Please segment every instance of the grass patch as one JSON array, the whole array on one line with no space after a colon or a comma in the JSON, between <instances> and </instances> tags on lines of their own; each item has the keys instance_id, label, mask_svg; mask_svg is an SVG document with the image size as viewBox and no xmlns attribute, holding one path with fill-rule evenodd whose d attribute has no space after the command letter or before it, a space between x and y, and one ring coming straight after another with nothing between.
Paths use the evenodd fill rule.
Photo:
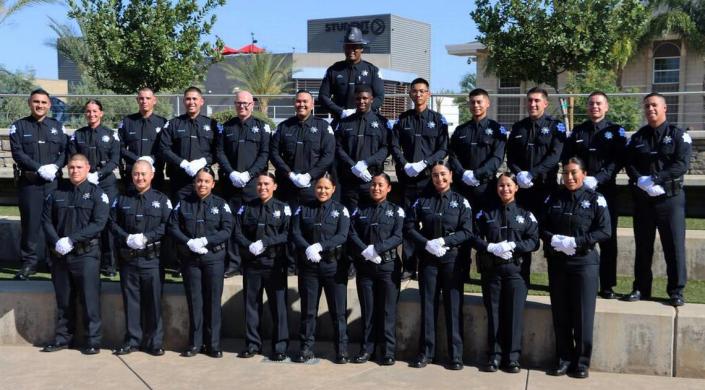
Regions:
<instances>
[{"instance_id":1,"label":"grass patch","mask_svg":"<svg viewBox=\"0 0 705 390\"><path fill-rule=\"evenodd\" d=\"M19 208L16 206L0 206L0 216L19 216Z\"/></svg>"},{"instance_id":2,"label":"grass patch","mask_svg":"<svg viewBox=\"0 0 705 390\"><path fill-rule=\"evenodd\" d=\"M13 280L18 268L12 267L0 267L0 282L9 280ZM51 277L50 273L46 272L38 272L31 276L29 281L51 281ZM182 278L172 276L170 272L167 272L165 276L165 283L182 283ZM119 276L112 277L108 277L101 275L101 282L119 282Z\"/></svg>"},{"instance_id":3,"label":"grass patch","mask_svg":"<svg viewBox=\"0 0 705 390\"><path fill-rule=\"evenodd\" d=\"M686 229L691 230L705 230L705 219L699 218L686 218ZM618 228L633 228L633 218L630 216L620 216L618 220Z\"/></svg>"}]
</instances>

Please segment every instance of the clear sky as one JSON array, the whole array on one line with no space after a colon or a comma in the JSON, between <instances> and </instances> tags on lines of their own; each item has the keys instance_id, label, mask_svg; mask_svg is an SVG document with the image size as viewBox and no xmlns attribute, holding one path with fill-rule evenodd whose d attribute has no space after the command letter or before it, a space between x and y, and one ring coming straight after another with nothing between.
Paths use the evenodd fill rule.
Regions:
<instances>
[{"instance_id":1,"label":"clear sky","mask_svg":"<svg viewBox=\"0 0 705 390\"><path fill-rule=\"evenodd\" d=\"M442 89L459 91L458 84L463 74L475 70L475 64L468 65L465 58L447 55L444 45L468 42L476 39L477 30L469 14L474 7L474 1L449 0L445 1L396 0L319 1L307 0L290 1L275 0L228 0L226 5L218 9L218 19L212 32L221 37L228 46L238 48L250 42L250 32L254 33L259 45L271 52L291 52L293 47L298 53L307 51L306 21L310 19L391 13L403 17L429 23L432 31L431 67L431 83L433 92ZM45 44L57 37L49 27L49 16L63 22L67 21L65 5L39 5L20 12L0 27L0 64L12 71L33 69L37 78L58 78L56 50Z\"/></svg>"}]
</instances>

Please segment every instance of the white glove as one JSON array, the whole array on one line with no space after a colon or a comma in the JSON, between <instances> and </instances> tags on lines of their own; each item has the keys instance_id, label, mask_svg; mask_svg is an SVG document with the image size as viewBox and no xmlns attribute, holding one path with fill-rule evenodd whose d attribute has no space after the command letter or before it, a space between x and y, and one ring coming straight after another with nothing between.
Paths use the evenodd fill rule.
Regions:
<instances>
[{"instance_id":1,"label":"white glove","mask_svg":"<svg viewBox=\"0 0 705 390\"><path fill-rule=\"evenodd\" d=\"M559 250L562 246L562 241L566 236L556 234L552 236L551 241L551 246L554 248L552 249Z\"/></svg>"},{"instance_id":2,"label":"white glove","mask_svg":"<svg viewBox=\"0 0 705 390\"><path fill-rule=\"evenodd\" d=\"M637 186L640 188L644 191L648 192L648 188L654 185L654 184L653 180L651 176L642 176L638 178L637 182Z\"/></svg>"},{"instance_id":3,"label":"white glove","mask_svg":"<svg viewBox=\"0 0 705 390\"><path fill-rule=\"evenodd\" d=\"M341 119L345 118L355 113L356 111L356 109L344 109L341 113L340 118L341 116Z\"/></svg>"},{"instance_id":4,"label":"white glove","mask_svg":"<svg viewBox=\"0 0 705 390\"><path fill-rule=\"evenodd\" d=\"M241 179L240 174L238 171L234 171L229 174L229 178L233 185L234 186L240 188L244 187L244 184Z\"/></svg>"},{"instance_id":5,"label":"white glove","mask_svg":"<svg viewBox=\"0 0 705 390\"><path fill-rule=\"evenodd\" d=\"M595 177L593 176L588 176L584 178L583 184L588 188L593 190L597 187L598 183Z\"/></svg>"},{"instance_id":6,"label":"white glove","mask_svg":"<svg viewBox=\"0 0 705 390\"><path fill-rule=\"evenodd\" d=\"M195 173L192 169L192 167L189 161L187 160L182 160L182 161L179 166L190 176L194 176L196 174Z\"/></svg>"},{"instance_id":7,"label":"white glove","mask_svg":"<svg viewBox=\"0 0 705 390\"><path fill-rule=\"evenodd\" d=\"M659 196L665 194L665 192L664 188L660 185L651 185L653 186L647 188L646 191L647 192L649 196L654 197Z\"/></svg>"},{"instance_id":8,"label":"white glove","mask_svg":"<svg viewBox=\"0 0 705 390\"><path fill-rule=\"evenodd\" d=\"M140 249L138 243L135 242L135 234L129 234L126 240L126 243L129 248L134 249Z\"/></svg>"},{"instance_id":9,"label":"white glove","mask_svg":"<svg viewBox=\"0 0 705 390\"><path fill-rule=\"evenodd\" d=\"M150 165L154 166L154 159L150 156L146 155L138 158L137 161L146 161L150 163Z\"/></svg>"},{"instance_id":10,"label":"white glove","mask_svg":"<svg viewBox=\"0 0 705 390\"><path fill-rule=\"evenodd\" d=\"M367 260L371 262L373 258L378 256L378 255L374 247L374 245L368 245L366 249L361 252L361 255Z\"/></svg>"},{"instance_id":11,"label":"white glove","mask_svg":"<svg viewBox=\"0 0 705 390\"><path fill-rule=\"evenodd\" d=\"M577 245L574 237L568 236L566 236L562 241L563 247L567 249L576 249L577 247Z\"/></svg>"},{"instance_id":12,"label":"white glove","mask_svg":"<svg viewBox=\"0 0 705 390\"><path fill-rule=\"evenodd\" d=\"M189 164L191 167L193 174L192 176L195 176L198 171L203 168L207 165L207 163L206 159L202 157L202 158L192 161Z\"/></svg>"},{"instance_id":13,"label":"white glove","mask_svg":"<svg viewBox=\"0 0 705 390\"><path fill-rule=\"evenodd\" d=\"M99 179L98 174L97 172L93 172L88 174L87 179L89 182L95 185L98 185L99 183Z\"/></svg>"},{"instance_id":14,"label":"white glove","mask_svg":"<svg viewBox=\"0 0 705 390\"><path fill-rule=\"evenodd\" d=\"M54 180L58 171L58 167L54 164L48 164L40 167L37 172L41 177L50 182Z\"/></svg>"},{"instance_id":15,"label":"white glove","mask_svg":"<svg viewBox=\"0 0 705 390\"><path fill-rule=\"evenodd\" d=\"M505 260L507 260L511 259L513 255L511 251L505 251L507 252L502 252L497 256Z\"/></svg>"},{"instance_id":16,"label":"white glove","mask_svg":"<svg viewBox=\"0 0 705 390\"><path fill-rule=\"evenodd\" d=\"M376 264L381 264L382 260L382 258L378 255L368 260Z\"/></svg>"},{"instance_id":17,"label":"white glove","mask_svg":"<svg viewBox=\"0 0 705 390\"><path fill-rule=\"evenodd\" d=\"M499 243L502 252L511 252L516 248L516 244L513 242L509 242L505 240Z\"/></svg>"},{"instance_id":18,"label":"white glove","mask_svg":"<svg viewBox=\"0 0 705 390\"><path fill-rule=\"evenodd\" d=\"M371 182L372 178L372 176L370 172L366 169L361 173L361 176L358 176L365 182Z\"/></svg>"},{"instance_id":19,"label":"white glove","mask_svg":"<svg viewBox=\"0 0 705 390\"><path fill-rule=\"evenodd\" d=\"M74 248L73 244L70 238L66 237L62 237L56 242L55 247L56 252L60 253L61 255L65 255L72 251Z\"/></svg>"},{"instance_id":20,"label":"white glove","mask_svg":"<svg viewBox=\"0 0 705 390\"><path fill-rule=\"evenodd\" d=\"M533 186L534 185L532 181L533 180L533 176L527 171L522 171L517 174L517 180L520 187L521 188L529 188Z\"/></svg>"},{"instance_id":21,"label":"white glove","mask_svg":"<svg viewBox=\"0 0 705 390\"><path fill-rule=\"evenodd\" d=\"M426 169L427 165L425 162L421 161L413 163L407 163L404 168L406 173L410 177L415 177L417 176Z\"/></svg>"},{"instance_id":22,"label":"white glove","mask_svg":"<svg viewBox=\"0 0 705 390\"><path fill-rule=\"evenodd\" d=\"M407 176L412 177L416 176L416 174L414 174L414 170L412 164L413 163L406 163L404 166L404 170Z\"/></svg>"},{"instance_id":23,"label":"white glove","mask_svg":"<svg viewBox=\"0 0 705 390\"><path fill-rule=\"evenodd\" d=\"M469 186L479 186L480 184L479 180L475 177L474 172L471 170L465 170L463 174L462 179L465 184Z\"/></svg>"},{"instance_id":24,"label":"white glove","mask_svg":"<svg viewBox=\"0 0 705 390\"><path fill-rule=\"evenodd\" d=\"M363 171L367 170L368 166L368 165L364 160L360 160L353 166L351 168L352 173L356 176L360 178L362 178L361 174L362 174Z\"/></svg>"},{"instance_id":25,"label":"white glove","mask_svg":"<svg viewBox=\"0 0 705 390\"><path fill-rule=\"evenodd\" d=\"M201 248L197 248L197 251L196 249L195 253L203 255L208 253L208 249L205 247L199 247Z\"/></svg>"},{"instance_id":26,"label":"white glove","mask_svg":"<svg viewBox=\"0 0 705 390\"><path fill-rule=\"evenodd\" d=\"M289 174L289 178L292 183L298 187L298 176L300 175L293 172L290 172Z\"/></svg>"},{"instance_id":27,"label":"white glove","mask_svg":"<svg viewBox=\"0 0 705 390\"><path fill-rule=\"evenodd\" d=\"M437 257L441 257L445 255L448 249L449 248L442 246L445 244L443 238L437 238L439 239L429 240L427 243L425 249L430 253Z\"/></svg>"},{"instance_id":28,"label":"white glove","mask_svg":"<svg viewBox=\"0 0 705 390\"><path fill-rule=\"evenodd\" d=\"M304 174L298 174L298 179L297 177L298 185L301 188L306 188L311 186L311 175L308 173Z\"/></svg>"},{"instance_id":29,"label":"white glove","mask_svg":"<svg viewBox=\"0 0 705 390\"><path fill-rule=\"evenodd\" d=\"M133 241L137 246L137 248L132 248L135 249L145 249L147 242L147 238L141 233L140 233L132 235L134 236Z\"/></svg>"},{"instance_id":30,"label":"white glove","mask_svg":"<svg viewBox=\"0 0 705 390\"><path fill-rule=\"evenodd\" d=\"M311 245L307 248L305 252L308 260L316 263L321 261L321 257L320 253L322 250L322 246L318 243L316 243Z\"/></svg>"},{"instance_id":31,"label":"white glove","mask_svg":"<svg viewBox=\"0 0 705 390\"><path fill-rule=\"evenodd\" d=\"M487 247L487 251L490 253L491 253L496 256L499 256L502 252L500 244L496 243L489 243Z\"/></svg>"},{"instance_id":32,"label":"white glove","mask_svg":"<svg viewBox=\"0 0 705 390\"><path fill-rule=\"evenodd\" d=\"M200 240L201 239L191 239L187 241L187 245L190 250L195 253L199 253L199 250L204 247L203 246Z\"/></svg>"},{"instance_id":33,"label":"white glove","mask_svg":"<svg viewBox=\"0 0 705 390\"><path fill-rule=\"evenodd\" d=\"M261 240L257 240L249 245L249 251L255 256L257 256L264 252L264 246Z\"/></svg>"}]
</instances>

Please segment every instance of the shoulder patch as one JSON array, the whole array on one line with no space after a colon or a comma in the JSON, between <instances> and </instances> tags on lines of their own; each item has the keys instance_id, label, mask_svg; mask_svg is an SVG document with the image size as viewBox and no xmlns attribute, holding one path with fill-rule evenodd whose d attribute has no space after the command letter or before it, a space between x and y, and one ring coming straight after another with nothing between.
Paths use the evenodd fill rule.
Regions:
<instances>
[{"instance_id":1,"label":"shoulder patch","mask_svg":"<svg viewBox=\"0 0 705 390\"><path fill-rule=\"evenodd\" d=\"M607 203L605 198L603 197L605 196L600 195L597 199L597 205L601 207L607 207Z\"/></svg>"},{"instance_id":2,"label":"shoulder patch","mask_svg":"<svg viewBox=\"0 0 705 390\"><path fill-rule=\"evenodd\" d=\"M342 210L342 212L344 216L349 218L350 216L350 215L346 207L343 207Z\"/></svg>"},{"instance_id":3,"label":"shoulder patch","mask_svg":"<svg viewBox=\"0 0 705 390\"><path fill-rule=\"evenodd\" d=\"M441 116L440 120L443 125L447 125L448 123L446 118L442 115Z\"/></svg>"},{"instance_id":4,"label":"shoulder patch","mask_svg":"<svg viewBox=\"0 0 705 390\"><path fill-rule=\"evenodd\" d=\"M532 222L537 223L538 223L538 222L536 218L532 212L529 212L529 217Z\"/></svg>"},{"instance_id":5,"label":"shoulder patch","mask_svg":"<svg viewBox=\"0 0 705 390\"><path fill-rule=\"evenodd\" d=\"M475 219L479 220L483 215L483 211L481 209L477 214L476 212Z\"/></svg>"},{"instance_id":6,"label":"shoulder patch","mask_svg":"<svg viewBox=\"0 0 705 390\"><path fill-rule=\"evenodd\" d=\"M221 123L217 123L217 125L216 125L218 133L221 134L223 133L224 129L223 125Z\"/></svg>"},{"instance_id":7,"label":"shoulder patch","mask_svg":"<svg viewBox=\"0 0 705 390\"><path fill-rule=\"evenodd\" d=\"M507 130L504 126L500 126L499 132L501 133L499 134L506 135L504 136L508 135L508 131Z\"/></svg>"},{"instance_id":8,"label":"shoulder patch","mask_svg":"<svg viewBox=\"0 0 705 390\"><path fill-rule=\"evenodd\" d=\"M550 200L551 196L550 198L550 195L546 197L544 201L544 204L548 204Z\"/></svg>"},{"instance_id":9,"label":"shoulder patch","mask_svg":"<svg viewBox=\"0 0 705 390\"><path fill-rule=\"evenodd\" d=\"M237 212L237 215L242 215L244 213L246 206L242 205L242 207L241 205Z\"/></svg>"},{"instance_id":10,"label":"shoulder patch","mask_svg":"<svg viewBox=\"0 0 705 390\"><path fill-rule=\"evenodd\" d=\"M264 131L269 134L273 133L272 132L270 126L268 124L264 124Z\"/></svg>"},{"instance_id":11,"label":"shoulder patch","mask_svg":"<svg viewBox=\"0 0 705 390\"><path fill-rule=\"evenodd\" d=\"M329 125L328 124L327 129L328 133L332 135L334 134L334 132L333 128Z\"/></svg>"},{"instance_id":12,"label":"shoulder patch","mask_svg":"<svg viewBox=\"0 0 705 390\"><path fill-rule=\"evenodd\" d=\"M228 204L226 203L224 203L223 206L223 210L228 213L231 214L232 214L231 210Z\"/></svg>"},{"instance_id":13,"label":"shoulder patch","mask_svg":"<svg viewBox=\"0 0 705 390\"><path fill-rule=\"evenodd\" d=\"M299 215L301 212L301 206L298 206L295 212L295 215Z\"/></svg>"},{"instance_id":14,"label":"shoulder patch","mask_svg":"<svg viewBox=\"0 0 705 390\"><path fill-rule=\"evenodd\" d=\"M169 126L169 121L166 121L164 125L163 124L163 129L167 129Z\"/></svg>"},{"instance_id":15,"label":"shoulder patch","mask_svg":"<svg viewBox=\"0 0 705 390\"><path fill-rule=\"evenodd\" d=\"M465 199L464 198L463 203L465 207L466 208L471 209L471 207L467 199Z\"/></svg>"},{"instance_id":16,"label":"shoulder patch","mask_svg":"<svg viewBox=\"0 0 705 390\"><path fill-rule=\"evenodd\" d=\"M101 199L105 204L109 204L109 200L108 196L104 193L101 195Z\"/></svg>"},{"instance_id":17,"label":"shoulder patch","mask_svg":"<svg viewBox=\"0 0 705 390\"><path fill-rule=\"evenodd\" d=\"M691 136L687 133L684 133L682 136L682 138L685 143L692 144L692 140Z\"/></svg>"},{"instance_id":18,"label":"shoulder patch","mask_svg":"<svg viewBox=\"0 0 705 390\"><path fill-rule=\"evenodd\" d=\"M390 129L392 129L397 122L396 120L390 119L387 122L387 127Z\"/></svg>"},{"instance_id":19,"label":"shoulder patch","mask_svg":"<svg viewBox=\"0 0 705 390\"><path fill-rule=\"evenodd\" d=\"M290 206L286 205L284 207L284 212L285 216L291 216L292 213L291 212Z\"/></svg>"},{"instance_id":20,"label":"shoulder patch","mask_svg":"<svg viewBox=\"0 0 705 390\"><path fill-rule=\"evenodd\" d=\"M112 203L111 208L116 208L118 204L118 198L117 198L113 201L113 205Z\"/></svg>"},{"instance_id":21,"label":"shoulder patch","mask_svg":"<svg viewBox=\"0 0 705 390\"><path fill-rule=\"evenodd\" d=\"M404 208L399 207L397 211L399 217L405 218L406 217L405 212L403 209Z\"/></svg>"},{"instance_id":22,"label":"shoulder patch","mask_svg":"<svg viewBox=\"0 0 705 390\"><path fill-rule=\"evenodd\" d=\"M356 207L353 212L352 215L352 217L355 217L359 212L359 208Z\"/></svg>"},{"instance_id":23,"label":"shoulder patch","mask_svg":"<svg viewBox=\"0 0 705 390\"><path fill-rule=\"evenodd\" d=\"M566 128L563 122L558 122L556 126L557 130L562 133L564 133L566 132Z\"/></svg>"},{"instance_id":24,"label":"shoulder patch","mask_svg":"<svg viewBox=\"0 0 705 390\"><path fill-rule=\"evenodd\" d=\"M11 135L15 134L17 129L15 124L12 124L9 130L9 135Z\"/></svg>"},{"instance_id":25,"label":"shoulder patch","mask_svg":"<svg viewBox=\"0 0 705 390\"><path fill-rule=\"evenodd\" d=\"M168 198L166 201L166 205L168 209L173 209L171 201Z\"/></svg>"},{"instance_id":26,"label":"shoulder patch","mask_svg":"<svg viewBox=\"0 0 705 390\"><path fill-rule=\"evenodd\" d=\"M121 120L118 125L117 127L120 129L124 127L124 121Z\"/></svg>"},{"instance_id":27,"label":"shoulder patch","mask_svg":"<svg viewBox=\"0 0 705 390\"><path fill-rule=\"evenodd\" d=\"M179 210L180 208L180 202L178 202L174 209L174 211Z\"/></svg>"},{"instance_id":28,"label":"shoulder patch","mask_svg":"<svg viewBox=\"0 0 705 390\"><path fill-rule=\"evenodd\" d=\"M618 131L619 136L624 137L622 138L626 138L626 130L622 127L620 127Z\"/></svg>"},{"instance_id":29,"label":"shoulder patch","mask_svg":"<svg viewBox=\"0 0 705 390\"><path fill-rule=\"evenodd\" d=\"M119 135L117 131L113 131L113 136L114 140L119 141L120 141L120 139Z\"/></svg>"},{"instance_id":30,"label":"shoulder patch","mask_svg":"<svg viewBox=\"0 0 705 390\"><path fill-rule=\"evenodd\" d=\"M418 199L413 203L412 208L414 208L418 205L419 201L419 199Z\"/></svg>"}]
</instances>

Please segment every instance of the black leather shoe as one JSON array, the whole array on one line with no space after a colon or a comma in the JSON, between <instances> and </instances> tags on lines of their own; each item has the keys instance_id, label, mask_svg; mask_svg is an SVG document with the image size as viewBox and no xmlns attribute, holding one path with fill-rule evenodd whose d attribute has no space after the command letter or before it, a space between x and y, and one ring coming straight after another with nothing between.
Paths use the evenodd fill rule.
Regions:
<instances>
[{"instance_id":1,"label":"black leather shoe","mask_svg":"<svg viewBox=\"0 0 705 390\"><path fill-rule=\"evenodd\" d=\"M412 273L407 271L404 271L402 274L401 279L402 281L406 281L411 279L412 275Z\"/></svg>"},{"instance_id":2,"label":"black leather shoe","mask_svg":"<svg viewBox=\"0 0 705 390\"><path fill-rule=\"evenodd\" d=\"M238 357L241 358L249 358L253 357L257 354L261 353L261 352L253 348L248 348L238 353Z\"/></svg>"},{"instance_id":3,"label":"black leather shoe","mask_svg":"<svg viewBox=\"0 0 705 390\"><path fill-rule=\"evenodd\" d=\"M287 359L287 355L284 353L279 352L275 352L268 358L272 361L283 361Z\"/></svg>"},{"instance_id":4,"label":"black leather shoe","mask_svg":"<svg viewBox=\"0 0 705 390\"><path fill-rule=\"evenodd\" d=\"M382 358L380 362L380 365L385 366L391 366L395 364L395 358L391 356L386 356Z\"/></svg>"},{"instance_id":5,"label":"black leather shoe","mask_svg":"<svg viewBox=\"0 0 705 390\"><path fill-rule=\"evenodd\" d=\"M118 348L113 351L113 354L118 355L125 355L138 351L138 348L134 346L129 345L125 345Z\"/></svg>"},{"instance_id":6,"label":"black leather shoe","mask_svg":"<svg viewBox=\"0 0 705 390\"><path fill-rule=\"evenodd\" d=\"M601 290L598 294L601 298L606 299L616 299L617 297L616 293L610 288L609 289L605 289Z\"/></svg>"},{"instance_id":7,"label":"black leather shoe","mask_svg":"<svg viewBox=\"0 0 705 390\"><path fill-rule=\"evenodd\" d=\"M565 375L568 371L570 364L567 362L565 362L560 364L555 367L548 370L546 374L553 376L561 376Z\"/></svg>"},{"instance_id":8,"label":"black leather shoe","mask_svg":"<svg viewBox=\"0 0 705 390\"><path fill-rule=\"evenodd\" d=\"M370 359L370 354L366 352L362 352L364 353L361 353L352 359L351 362L354 363L359 364L368 362Z\"/></svg>"},{"instance_id":9,"label":"black leather shoe","mask_svg":"<svg viewBox=\"0 0 705 390\"><path fill-rule=\"evenodd\" d=\"M171 276L174 278L181 278L182 276L181 272L179 271L171 271Z\"/></svg>"},{"instance_id":10,"label":"black leather shoe","mask_svg":"<svg viewBox=\"0 0 705 390\"><path fill-rule=\"evenodd\" d=\"M222 358L223 356L223 354L221 350L209 350L207 355L213 358Z\"/></svg>"},{"instance_id":11,"label":"black leather shoe","mask_svg":"<svg viewBox=\"0 0 705 390\"><path fill-rule=\"evenodd\" d=\"M15 280L19 280L23 281L28 280L30 276L35 274L37 270L35 270L30 267L22 267L16 274L14 278Z\"/></svg>"},{"instance_id":12,"label":"black leather shoe","mask_svg":"<svg viewBox=\"0 0 705 390\"><path fill-rule=\"evenodd\" d=\"M160 348L155 348L153 349L149 349L145 352L153 356L163 356L165 353L164 349Z\"/></svg>"},{"instance_id":13,"label":"black leather shoe","mask_svg":"<svg viewBox=\"0 0 705 390\"><path fill-rule=\"evenodd\" d=\"M677 307L682 306L686 303L685 302L682 296L674 295L669 298L669 304L672 306Z\"/></svg>"},{"instance_id":14,"label":"black leather shoe","mask_svg":"<svg viewBox=\"0 0 705 390\"><path fill-rule=\"evenodd\" d=\"M313 351L309 350L302 350L297 356L292 359L294 362L301 363L305 363L315 358Z\"/></svg>"},{"instance_id":15,"label":"black leather shoe","mask_svg":"<svg viewBox=\"0 0 705 390\"><path fill-rule=\"evenodd\" d=\"M463 369L463 364L461 361L453 360L455 361L451 361L446 367L447 369L452 370L459 370Z\"/></svg>"},{"instance_id":16,"label":"black leather shoe","mask_svg":"<svg viewBox=\"0 0 705 390\"><path fill-rule=\"evenodd\" d=\"M623 301L632 302L640 301L642 298L642 296L639 290L633 290L632 292L622 298Z\"/></svg>"},{"instance_id":17,"label":"black leather shoe","mask_svg":"<svg viewBox=\"0 0 705 390\"><path fill-rule=\"evenodd\" d=\"M287 272L287 276L295 276L297 275L297 271L294 269L288 269Z\"/></svg>"},{"instance_id":18,"label":"black leather shoe","mask_svg":"<svg viewBox=\"0 0 705 390\"><path fill-rule=\"evenodd\" d=\"M569 373L568 375L573 378L582 379L588 378L589 374L589 371L587 367L578 367L577 369Z\"/></svg>"},{"instance_id":19,"label":"black leather shoe","mask_svg":"<svg viewBox=\"0 0 705 390\"><path fill-rule=\"evenodd\" d=\"M497 372L499 367L499 361L492 359L488 361L488 362L484 368L484 371L487 372Z\"/></svg>"},{"instance_id":20,"label":"black leather shoe","mask_svg":"<svg viewBox=\"0 0 705 390\"><path fill-rule=\"evenodd\" d=\"M236 276L241 275L241 271L237 270L229 270L224 273L224 278L230 278Z\"/></svg>"},{"instance_id":21,"label":"black leather shoe","mask_svg":"<svg viewBox=\"0 0 705 390\"><path fill-rule=\"evenodd\" d=\"M100 349L101 348L89 346L91 347L86 347L81 349L81 353L85 355L94 355L100 353Z\"/></svg>"},{"instance_id":22,"label":"black leather shoe","mask_svg":"<svg viewBox=\"0 0 705 390\"><path fill-rule=\"evenodd\" d=\"M68 348L68 344L49 344L45 346L44 346L41 352L54 352Z\"/></svg>"},{"instance_id":23,"label":"black leather shoe","mask_svg":"<svg viewBox=\"0 0 705 390\"><path fill-rule=\"evenodd\" d=\"M431 361L432 360L422 354L416 357L416 359L410 363L410 367L415 368L423 368L427 366Z\"/></svg>"},{"instance_id":24,"label":"black leather shoe","mask_svg":"<svg viewBox=\"0 0 705 390\"><path fill-rule=\"evenodd\" d=\"M511 361L504 367L503 371L507 372L508 373L519 373L521 370L520 364L516 361Z\"/></svg>"},{"instance_id":25,"label":"black leather shoe","mask_svg":"<svg viewBox=\"0 0 705 390\"><path fill-rule=\"evenodd\" d=\"M116 276L117 274L115 270L105 269L104 269L100 271L101 275L111 278Z\"/></svg>"},{"instance_id":26,"label":"black leather shoe","mask_svg":"<svg viewBox=\"0 0 705 390\"><path fill-rule=\"evenodd\" d=\"M201 350L201 348L193 346L191 346L189 347L181 353L181 356L184 357L192 357L197 355Z\"/></svg>"},{"instance_id":27,"label":"black leather shoe","mask_svg":"<svg viewBox=\"0 0 705 390\"><path fill-rule=\"evenodd\" d=\"M356 274L356 271L354 267L350 267L348 271L348 279L352 279L355 278Z\"/></svg>"},{"instance_id":28,"label":"black leather shoe","mask_svg":"<svg viewBox=\"0 0 705 390\"><path fill-rule=\"evenodd\" d=\"M334 363L339 364L347 364L350 360L348 355L346 354L348 353L343 353L336 355L334 362Z\"/></svg>"}]
</instances>

